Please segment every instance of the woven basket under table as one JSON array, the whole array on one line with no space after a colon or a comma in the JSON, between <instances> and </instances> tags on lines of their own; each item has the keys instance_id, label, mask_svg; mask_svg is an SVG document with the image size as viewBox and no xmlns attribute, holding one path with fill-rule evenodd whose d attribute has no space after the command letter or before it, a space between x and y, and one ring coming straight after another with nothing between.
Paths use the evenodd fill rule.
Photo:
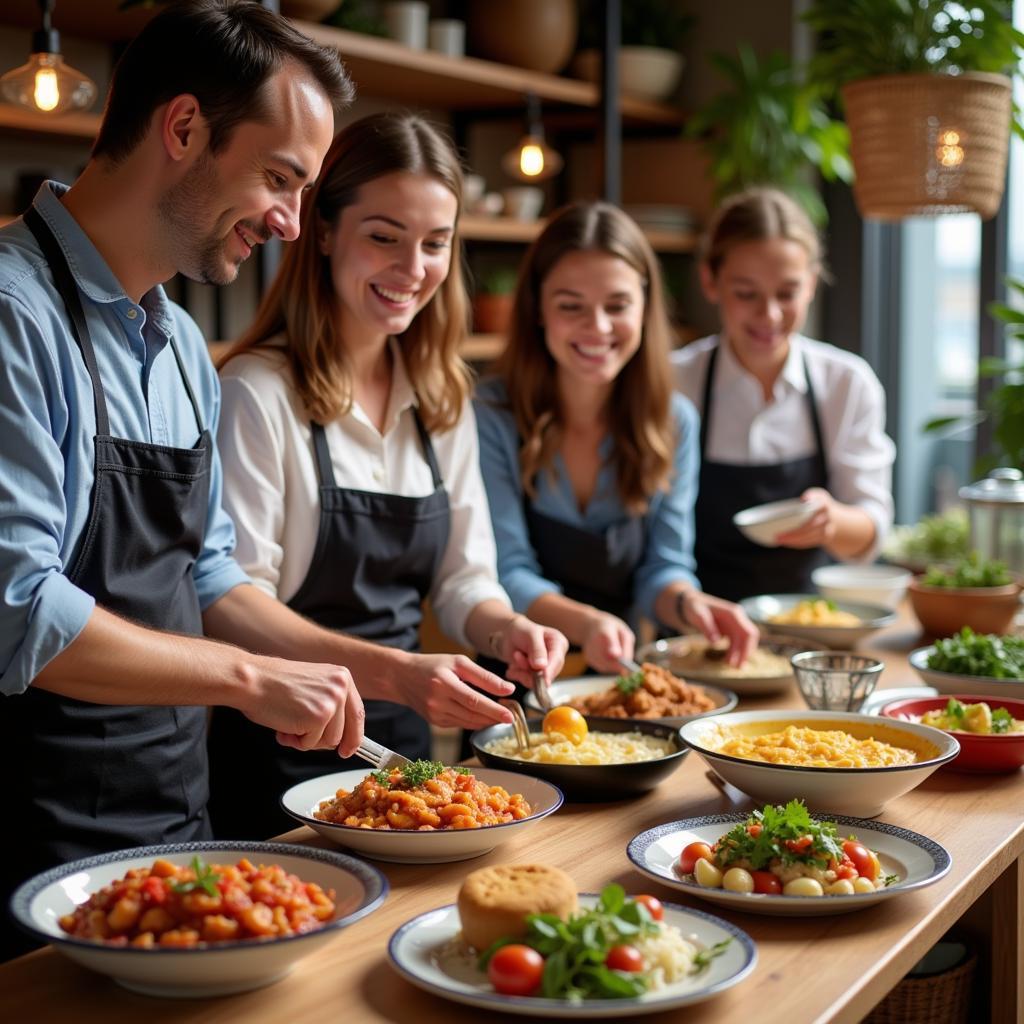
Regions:
<instances>
[{"instance_id":1,"label":"woven basket under table","mask_svg":"<svg viewBox=\"0 0 1024 1024\"><path fill-rule=\"evenodd\" d=\"M971 951L962 962L947 970L934 974L904 977L861 1023L863 1024L969 1024L971 1008L971 989L977 961L976 955Z\"/></svg>"}]
</instances>

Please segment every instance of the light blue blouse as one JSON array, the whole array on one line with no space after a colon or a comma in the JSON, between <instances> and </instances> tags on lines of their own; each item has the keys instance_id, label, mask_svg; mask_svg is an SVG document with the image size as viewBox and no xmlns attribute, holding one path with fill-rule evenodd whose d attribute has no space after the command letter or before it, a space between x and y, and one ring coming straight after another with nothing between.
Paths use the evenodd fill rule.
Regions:
<instances>
[{"instance_id":1,"label":"light blue blouse","mask_svg":"<svg viewBox=\"0 0 1024 1024\"><path fill-rule=\"evenodd\" d=\"M480 445L481 468L488 496L497 547L499 579L517 610L524 613L541 594L563 592L558 581L544 577L529 536L524 507L526 497L519 468L519 439L512 411L507 408L504 382L492 379L480 384L474 402ZM697 494L699 462L699 418L692 403L677 392L672 396L671 409L678 435L669 490L654 494L644 517L646 540L644 555L636 573L631 626L640 615L655 621L654 607L657 596L667 585L681 580L699 588L695 574L693 510ZM584 511L579 510L561 454L556 456L552 473L543 472L538 476L533 507L538 512L593 533L600 533L627 516L609 460L600 470L595 493ZM603 440L600 453L608 461L612 455L612 440L610 436Z\"/></svg>"}]
</instances>

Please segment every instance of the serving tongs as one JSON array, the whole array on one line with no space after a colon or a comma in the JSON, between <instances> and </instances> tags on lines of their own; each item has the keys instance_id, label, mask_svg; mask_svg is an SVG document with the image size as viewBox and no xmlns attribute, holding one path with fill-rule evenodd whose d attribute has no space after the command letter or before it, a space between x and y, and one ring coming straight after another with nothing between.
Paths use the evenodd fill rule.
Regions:
<instances>
[{"instance_id":1,"label":"serving tongs","mask_svg":"<svg viewBox=\"0 0 1024 1024\"><path fill-rule=\"evenodd\" d=\"M622 657L616 659L619 664L627 674L632 674L642 672L642 666L637 662L635 660Z\"/></svg>"},{"instance_id":2,"label":"serving tongs","mask_svg":"<svg viewBox=\"0 0 1024 1024\"><path fill-rule=\"evenodd\" d=\"M529 749L529 730L524 710L521 704L514 700L507 698L499 698L498 703L510 711L512 715L512 726L518 749L522 752Z\"/></svg>"}]
</instances>

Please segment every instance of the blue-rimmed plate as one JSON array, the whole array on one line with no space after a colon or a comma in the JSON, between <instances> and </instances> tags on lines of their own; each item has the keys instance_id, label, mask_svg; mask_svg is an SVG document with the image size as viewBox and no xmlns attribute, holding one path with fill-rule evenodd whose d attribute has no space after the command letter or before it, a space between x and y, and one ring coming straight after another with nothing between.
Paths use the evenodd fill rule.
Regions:
<instances>
[{"instance_id":1,"label":"blue-rimmed plate","mask_svg":"<svg viewBox=\"0 0 1024 1024\"><path fill-rule=\"evenodd\" d=\"M628 1019L632 1016L672 1009L704 1001L735 985L752 972L758 958L753 940L739 928L712 915L666 903L663 923L677 927L684 937L706 949L731 938L726 950L701 971L686 980L636 998L589 1000L574 1004L561 1000L536 997L506 996L494 992L485 975L475 968L475 958L459 951L457 940L461 927L456 905L449 905L422 914L402 925L391 937L388 949L391 965L413 985L447 999L488 1010L552 1019L593 1018ZM580 905L587 909L597 904L597 894L580 894Z\"/></svg>"},{"instance_id":2,"label":"blue-rimmed plate","mask_svg":"<svg viewBox=\"0 0 1024 1024\"><path fill-rule=\"evenodd\" d=\"M353 827L319 820L312 815L322 801L333 798L339 789L353 790L370 772L359 769L325 775L293 786L281 796L281 805L286 812L330 841L367 857L394 863L442 863L470 859L485 854L500 844L527 831L532 825L560 808L564 799L560 788L548 782L517 773L489 768L472 768L472 775L487 786L500 786L511 794L521 794L529 803L532 813L526 818L501 824L469 829L407 830L388 830Z\"/></svg>"},{"instance_id":3,"label":"blue-rimmed plate","mask_svg":"<svg viewBox=\"0 0 1024 1024\"><path fill-rule=\"evenodd\" d=\"M265 986L285 976L298 960L336 938L345 927L376 910L383 903L389 888L386 878L377 868L335 851L281 843L234 841L198 841L136 848L92 856L50 869L23 883L12 895L10 906L15 921L38 941L51 943L55 949L87 968L110 976L123 987L148 995L177 998L196 998L227 995ZM256 863L279 865L302 880L335 891L335 916L318 929L290 936L206 944L190 948L112 946L68 936L60 927L58 920L107 885L123 878L129 869L147 867L159 859L186 866L197 855L210 864L233 864L245 857Z\"/></svg>"},{"instance_id":4,"label":"blue-rimmed plate","mask_svg":"<svg viewBox=\"0 0 1024 1024\"><path fill-rule=\"evenodd\" d=\"M688 844L699 841L712 845L735 825L748 819L746 814L710 815L667 823L640 833L627 846L627 857L641 873L669 887L734 910L780 916L822 916L856 911L932 884L944 876L951 867L951 856L941 845L912 831L873 820L812 812L820 820L835 822L844 838L852 834L863 844L878 854L884 875L898 875L898 881L874 893L813 897L737 893L722 889L712 889L697 884L692 875L682 875L678 869L679 855Z\"/></svg>"}]
</instances>

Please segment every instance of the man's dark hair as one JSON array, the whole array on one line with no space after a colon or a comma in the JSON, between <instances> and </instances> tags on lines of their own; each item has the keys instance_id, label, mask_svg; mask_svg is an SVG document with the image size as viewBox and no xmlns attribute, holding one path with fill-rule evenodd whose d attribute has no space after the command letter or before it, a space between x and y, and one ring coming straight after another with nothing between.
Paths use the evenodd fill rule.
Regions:
<instances>
[{"instance_id":1,"label":"man's dark hair","mask_svg":"<svg viewBox=\"0 0 1024 1024\"><path fill-rule=\"evenodd\" d=\"M210 148L215 154L227 144L233 130L239 123L264 117L262 85L289 60L301 65L323 89L336 111L351 103L355 90L335 50L317 44L291 26L286 20L251 0L180 0L154 17L128 46L115 68L101 128L91 155L116 162L127 156L143 139L155 110L180 94L194 94L210 130Z\"/></svg>"}]
</instances>

